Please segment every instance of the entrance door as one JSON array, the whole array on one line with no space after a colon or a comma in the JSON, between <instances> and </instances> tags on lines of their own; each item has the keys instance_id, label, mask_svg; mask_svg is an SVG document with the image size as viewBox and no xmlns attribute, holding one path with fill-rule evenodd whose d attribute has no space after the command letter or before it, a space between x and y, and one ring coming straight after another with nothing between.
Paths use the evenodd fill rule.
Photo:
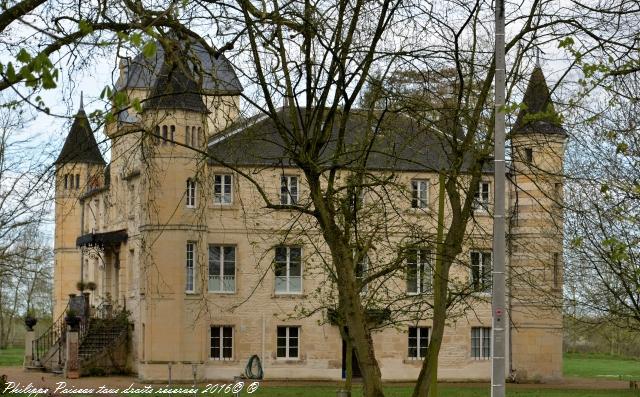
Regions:
<instances>
[{"instance_id":1,"label":"entrance door","mask_svg":"<svg viewBox=\"0 0 640 397\"><path fill-rule=\"evenodd\" d=\"M352 348L352 369L353 379L362 377L355 352ZM342 339L342 378L345 379L346 377L346 357L347 351L346 342ZM348 335L348 330L347 333Z\"/></svg>"}]
</instances>

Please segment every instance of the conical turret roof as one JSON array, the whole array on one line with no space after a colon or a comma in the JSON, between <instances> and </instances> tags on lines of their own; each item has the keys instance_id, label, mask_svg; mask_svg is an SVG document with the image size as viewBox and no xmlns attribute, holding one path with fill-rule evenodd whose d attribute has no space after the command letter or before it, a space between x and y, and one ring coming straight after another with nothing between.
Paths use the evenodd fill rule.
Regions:
<instances>
[{"instance_id":1,"label":"conical turret roof","mask_svg":"<svg viewBox=\"0 0 640 397\"><path fill-rule=\"evenodd\" d=\"M179 109L203 113L207 113L208 111L202 99L202 90L200 86L196 81L191 70L187 64L178 59L171 58L167 56L155 81L148 98L144 103L144 110L157 109Z\"/></svg>"},{"instance_id":2,"label":"conical turret roof","mask_svg":"<svg viewBox=\"0 0 640 397\"><path fill-rule=\"evenodd\" d=\"M77 163L106 164L100 150L83 107L82 98L80 108L75 116L74 121L60 153L55 162L57 164Z\"/></svg>"},{"instance_id":3,"label":"conical turret roof","mask_svg":"<svg viewBox=\"0 0 640 397\"><path fill-rule=\"evenodd\" d=\"M520 110L513 128L513 134L520 134L533 133L567 135L561 123L561 119L555 110L550 97L550 92L543 73L540 66L536 66L533 71L523 98L524 108Z\"/></svg>"}]
</instances>

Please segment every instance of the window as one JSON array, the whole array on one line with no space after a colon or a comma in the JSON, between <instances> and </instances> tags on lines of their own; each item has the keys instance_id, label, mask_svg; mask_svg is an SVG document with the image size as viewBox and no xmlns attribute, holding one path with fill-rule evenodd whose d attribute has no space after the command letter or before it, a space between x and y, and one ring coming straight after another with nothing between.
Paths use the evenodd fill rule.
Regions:
<instances>
[{"instance_id":1,"label":"window","mask_svg":"<svg viewBox=\"0 0 640 397\"><path fill-rule=\"evenodd\" d=\"M491 252L472 251L470 254L471 260L471 282L473 290L479 292L487 292L491 291L492 276L491 275L491 260L492 262Z\"/></svg>"},{"instance_id":2,"label":"window","mask_svg":"<svg viewBox=\"0 0 640 397\"><path fill-rule=\"evenodd\" d=\"M232 194L232 175L228 174L224 174L220 175L214 175L214 204L231 204L233 199Z\"/></svg>"},{"instance_id":3,"label":"window","mask_svg":"<svg viewBox=\"0 0 640 397\"><path fill-rule=\"evenodd\" d=\"M488 208L489 198L490 182L480 182L479 185L478 190L475 192L473 205L474 209L479 210L477 209L487 210Z\"/></svg>"},{"instance_id":4,"label":"window","mask_svg":"<svg viewBox=\"0 0 640 397\"><path fill-rule=\"evenodd\" d=\"M155 129L154 143L157 145L160 143L160 126L156 126Z\"/></svg>"},{"instance_id":5,"label":"window","mask_svg":"<svg viewBox=\"0 0 640 397\"><path fill-rule=\"evenodd\" d=\"M300 327L292 327L278 326L277 329L277 358L299 358L299 335Z\"/></svg>"},{"instance_id":6,"label":"window","mask_svg":"<svg viewBox=\"0 0 640 397\"><path fill-rule=\"evenodd\" d=\"M230 326L211 326L211 343L210 358L217 360L231 360L233 356L233 328Z\"/></svg>"},{"instance_id":7,"label":"window","mask_svg":"<svg viewBox=\"0 0 640 397\"><path fill-rule=\"evenodd\" d=\"M299 293L302 291L301 284L302 277L301 276L301 248L297 247L277 247L275 254L275 293Z\"/></svg>"},{"instance_id":8,"label":"window","mask_svg":"<svg viewBox=\"0 0 640 397\"><path fill-rule=\"evenodd\" d=\"M167 144L168 134L168 128L165 124L163 127L162 125L162 143L163 145Z\"/></svg>"},{"instance_id":9,"label":"window","mask_svg":"<svg viewBox=\"0 0 640 397\"><path fill-rule=\"evenodd\" d=\"M428 181L424 180L414 180L411 182L412 186L412 208L426 208L428 205Z\"/></svg>"},{"instance_id":10,"label":"window","mask_svg":"<svg viewBox=\"0 0 640 397\"><path fill-rule=\"evenodd\" d=\"M68 189L69 188L68 186L68 182L69 176L70 175L66 174L64 176L64 189Z\"/></svg>"},{"instance_id":11,"label":"window","mask_svg":"<svg viewBox=\"0 0 640 397\"><path fill-rule=\"evenodd\" d=\"M424 359L427 354L427 350L429 342L429 335L430 327L409 327L408 332L408 357L411 359Z\"/></svg>"},{"instance_id":12,"label":"window","mask_svg":"<svg viewBox=\"0 0 640 397\"><path fill-rule=\"evenodd\" d=\"M369 260L368 256L364 255L356 264L355 272L356 274L356 278L359 284L362 285L362 281L363 282L369 267ZM361 292L366 293L367 289L366 284L361 287Z\"/></svg>"},{"instance_id":13,"label":"window","mask_svg":"<svg viewBox=\"0 0 640 397\"><path fill-rule=\"evenodd\" d=\"M472 358L479 359L490 359L491 355L491 327L473 327L471 330L471 354Z\"/></svg>"},{"instance_id":14,"label":"window","mask_svg":"<svg viewBox=\"0 0 640 397\"><path fill-rule=\"evenodd\" d=\"M560 254L558 253L553 253L553 287L556 288L560 288L561 282L561 271Z\"/></svg>"},{"instance_id":15,"label":"window","mask_svg":"<svg viewBox=\"0 0 640 397\"><path fill-rule=\"evenodd\" d=\"M189 208L195 208L196 206L196 201L197 183L196 181L191 179L187 179L186 188L186 206Z\"/></svg>"},{"instance_id":16,"label":"window","mask_svg":"<svg viewBox=\"0 0 640 397\"><path fill-rule=\"evenodd\" d=\"M295 205L298 201L298 176L287 176L283 175L281 178L281 194L280 199L282 205Z\"/></svg>"},{"instance_id":17,"label":"window","mask_svg":"<svg viewBox=\"0 0 640 397\"><path fill-rule=\"evenodd\" d=\"M176 129L175 125L171 125L170 127L170 131L169 138L171 142L172 145L175 145L175 139L174 141L175 133L175 129Z\"/></svg>"},{"instance_id":18,"label":"window","mask_svg":"<svg viewBox=\"0 0 640 397\"><path fill-rule=\"evenodd\" d=\"M418 294L430 291L432 286L432 272L430 260L430 251L422 249L414 249L407 252L407 293L412 294Z\"/></svg>"},{"instance_id":19,"label":"window","mask_svg":"<svg viewBox=\"0 0 640 397\"><path fill-rule=\"evenodd\" d=\"M533 159L533 152L532 148L525 148L525 158L527 163L532 163Z\"/></svg>"},{"instance_id":20,"label":"window","mask_svg":"<svg viewBox=\"0 0 640 397\"><path fill-rule=\"evenodd\" d=\"M76 190L80 188L80 174L75 174L75 188Z\"/></svg>"},{"instance_id":21,"label":"window","mask_svg":"<svg viewBox=\"0 0 640 397\"><path fill-rule=\"evenodd\" d=\"M208 288L209 292L220 292L224 293L235 292L236 251L234 246L209 245L209 275Z\"/></svg>"},{"instance_id":22,"label":"window","mask_svg":"<svg viewBox=\"0 0 640 397\"><path fill-rule=\"evenodd\" d=\"M188 242L186 245L186 262L185 266L186 274L186 283L185 292L191 293L195 291L195 273L196 261L195 257L196 253L196 244L193 242Z\"/></svg>"},{"instance_id":23,"label":"window","mask_svg":"<svg viewBox=\"0 0 640 397\"><path fill-rule=\"evenodd\" d=\"M188 146L194 147L198 147L199 146L199 142L198 135L196 127L192 127L188 126L186 127L185 140L185 144Z\"/></svg>"}]
</instances>

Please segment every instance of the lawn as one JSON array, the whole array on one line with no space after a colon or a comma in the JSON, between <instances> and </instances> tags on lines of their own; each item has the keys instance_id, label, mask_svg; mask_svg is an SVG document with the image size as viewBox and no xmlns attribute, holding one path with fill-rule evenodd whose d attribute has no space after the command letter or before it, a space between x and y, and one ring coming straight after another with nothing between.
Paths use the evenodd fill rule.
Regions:
<instances>
[{"instance_id":1,"label":"lawn","mask_svg":"<svg viewBox=\"0 0 640 397\"><path fill-rule=\"evenodd\" d=\"M640 391L624 390L565 390L543 389L532 389L512 388L508 386L508 397L640 397ZM336 387L323 386L293 387L267 387L259 389L251 395L263 397L330 397L335 396ZM490 391L488 386L480 386L458 387L444 385L440 387L439 397L486 397L490 396ZM393 386L389 386L385 388L385 397L411 397L412 388L407 387ZM355 389L352 397L361 397L362 395L359 389ZM250 395L242 392L241 396Z\"/></svg>"},{"instance_id":2,"label":"lawn","mask_svg":"<svg viewBox=\"0 0 640 397\"><path fill-rule=\"evenodd\" d=\"M583 354L573 354L569 353L564 355L564 375L568 377L598 378L603 379L625 379L640 380L640 360L605 355Z\"/></svg>"},{"instance_id":3,"label":"lawn","mask_svg":"<svg viewBox=\"0 0 640 397\"><path fill-rule=\"evenodd\" d=\"M24 352L24 348L18 348L14 347L12 348L4 349L0 349L0 366L22 366L23 364Z\"/></svg>"}]
</instances>

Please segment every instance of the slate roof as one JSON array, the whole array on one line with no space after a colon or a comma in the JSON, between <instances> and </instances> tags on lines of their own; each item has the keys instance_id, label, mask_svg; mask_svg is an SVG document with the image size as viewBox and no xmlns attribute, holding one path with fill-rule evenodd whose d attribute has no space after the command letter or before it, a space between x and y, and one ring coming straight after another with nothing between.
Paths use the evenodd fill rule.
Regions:
<instances>
[{"instance_id":1,"label":"slate roof","mask_svg":"<svg viewBox=\"0 0 640 397\"><path fill-rule=\"evenodd\" d=\"M54 164L81 163L102 164L106 164L95 138L86 114L81 103L81 107L75 116L74 121L60 153Z\"/></svg>"},{"instance_id":2,"label":"slate roof","mask_svg":"<svg viewBox=\"0 0 640 397\"><path fill-rule=\"evenodd\" d=\"M216 58L211 56L201 44L181 42L181 48L189 59L198 59L192 67L197 66L202 74L202 91L207 95L233 95L241 93L243 88L231 64L226 57L222 54ZM116 89L135 88L146 88L153 87L164 63L165 57L165 52L162 46L158 42L156 53L148 58L141 54L132 59L127 58L120 61L126 70L116 85Z\"/></svg>"},{"instance_id":3,"label":"slate roof","mask_svg":"<svg viewBox=\"0 0 640 397\"><path fill-rule=\"evenodd\" d=\"M373 145L366 163L366 168L372 170L389 170L422 172L437 171L450 167L453 156L451 156L451 136L420 125L408 116L396 114L386 114L380 126L380 132L373 140ZM209 149L213 164L220 163L217 159L229 164L248 166L295 166L286 151L286 147L272 119L265 116L258 116L236 123L209 141ZM366 146L374 135L372 126L364 112L353 111L346 126L345 143L345 153L340 160L341 165L347 168L356 164L357 157L366 151ZM337 144L338 126L333 126L331 139L321 150L320 158L323 166L328 166ZM292 124L285 108L278 111L279 118L288 129ZM488 172L493 169L490 161L483 171Z\"/></svg>"},{"instance_id":4,"label":"slate roof","mask_svg":"<svg viewBox=\"0 0 640 397\"><path fill-rule=\"evenodd\" d=\"M559 116L556 112L550 97L550 92L543 73L540 66L536 66L533 71L522 101L526 108L520 110L515 123L512 129L512 134L523 134L532 133L551 134L567 136L566 130L562 127Z\"/></svg>"},{"instance_id":5,"label":"slate roof","mask_svg":"<svg viewBox=\"0 0 640 397\"><path fill-rule=\"evenodd\" d=\"M202 91L199 84L196 81L189 67L183 62L177 59L171 59L167 58L163 63L148 97L144 102L143 109L180 109L203 113L208 113L207 108L202 99Z\"/></svg>"}]
</instances>

